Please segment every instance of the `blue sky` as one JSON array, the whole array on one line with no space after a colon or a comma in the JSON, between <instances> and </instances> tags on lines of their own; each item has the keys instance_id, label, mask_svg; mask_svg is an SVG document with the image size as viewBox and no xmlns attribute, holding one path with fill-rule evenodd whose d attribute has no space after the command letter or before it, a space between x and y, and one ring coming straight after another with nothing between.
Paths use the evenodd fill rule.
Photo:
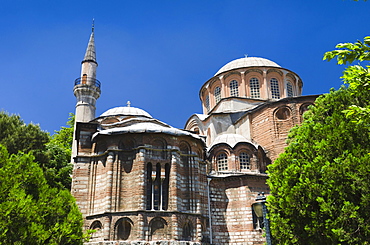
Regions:
<instances>
[{"instance_id":1,"label":"blue sky","mask_svg":"<svg viewBox=\"0 0 370 245\"><path fill-rule=\"evenodd\" d=\"M342 83L340 79L343 67L331 62L322 61L323 52L332 50L338 42L353 42L370 34L369 22L370 2L343 0L230 0L224 1L212 0L150 0L146 1L106 0L74 1L66 0L40 1L0 0L0 80L1 86L0 109L20 115L26 123L32 122L40 124L42 129L52 132L65 125L69 112L74 112L75 100L73 93L73 82L80 74L80 68L91 30L91 22L95 17L95 36L98 66L97 77L102 82L102 94L97 103L97 116L114 106L124 106L129 99L132 106L144 109L154 117L175 127L182 128L191 114L202 112L198 93L201 86L229 61L248 55L267 58L300 75L304 84L303 95L326 93L331 87L338 88Z\"/></svg>"}]
</instances>

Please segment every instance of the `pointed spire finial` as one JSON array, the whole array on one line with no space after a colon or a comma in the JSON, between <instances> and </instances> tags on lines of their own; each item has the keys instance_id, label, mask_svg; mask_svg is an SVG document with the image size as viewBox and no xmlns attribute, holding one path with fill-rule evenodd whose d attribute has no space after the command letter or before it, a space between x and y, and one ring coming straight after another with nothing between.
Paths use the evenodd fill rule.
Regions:
<instances>
[{"instance_id":1,"label":"pointed spire finial","mask_svg":"<svg viewBox=\"0 0 370 245\"><path fill-rule=\"evenodd\" d=\"M83 63L88 61L89 62L93 62L97 64L96 59L95 43L94 38L94 19L93 17L92 26L92 32L90 36L90 37L86 51L84 58L85 59L81 62Z\"/></svg>"}]
</instances>

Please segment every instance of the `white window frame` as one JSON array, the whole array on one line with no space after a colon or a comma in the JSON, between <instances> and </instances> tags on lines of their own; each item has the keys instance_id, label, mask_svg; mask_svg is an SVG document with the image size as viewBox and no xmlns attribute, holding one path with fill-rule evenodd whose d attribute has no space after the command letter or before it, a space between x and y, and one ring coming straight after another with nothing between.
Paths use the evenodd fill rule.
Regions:
<instances>
[{"instance_id":1,"label":"white window frame","mask_svg":"<svg viewBox=\"0 0 370 245\"><path fill-rule=\"evenodd\" d=\"M270 81L271 97L273 99L280 99L280 92L279 83L277 79L276 78L272 78Z\"/></svg>"},{"instance_id":2,"label":"white window frame","mask_svg":"<svg viewBox=\"0 0 370 245\"><path fill-rule=\"evenodd\" d=\"M232 80L229 85L230 91L230 96L235 97L239 96L238 83L238 81L234 80Z\"/></svg>"},{"instance_id":3,"label":"white window frame","mask_svg":"<svg viewBox=\"0 0 370 245\"><path fill-rule=\"evenodd\" d=\"M227 171L228 169L228 158L226 154L224 153L219 153L221 154L217 155L217 165L218 171Z\"/></svg>"},{"instance_id":4,"label":"white window frame","mask_svg":"<svg viewBox=\"0 0 370 245\"><path fill-rule=\"evenodd\" d=\"M253 77L253 78L250 79L250 94L251 98L260 98L260 86L258 78Z\"/></svg>"},{"instance_id":5,"label":"white window frame","mask_svg":"<svg viewBox=\"0 0 370 245\"><path fill-rule=\"evenodd\" d=\"M218 86L217 86L214 91L215 103L217 104L221 99L221 88Z\"/></svg>"},{"instance_id":6,"label":"white window frame","mask_svg":"<svg viewBox=\"0 0 370 245\"><path fill-rule=\"evenodd\" d=\"M289 81L288 80L286 85L287 91L287 97L293 97L294 95L293 86L291 82Z\"/></svg>"},{"instance_id":7,"label":"white window frame","mask_svg":"<svg viewBox=\"0 0 370 245\"><path fill-rule=\"evenodd\" d=\"M249 154L246 152L244 151L239 154L239 158L240 170L249 170L251 169L250 158Z\"/></svg>"}]
</instances>

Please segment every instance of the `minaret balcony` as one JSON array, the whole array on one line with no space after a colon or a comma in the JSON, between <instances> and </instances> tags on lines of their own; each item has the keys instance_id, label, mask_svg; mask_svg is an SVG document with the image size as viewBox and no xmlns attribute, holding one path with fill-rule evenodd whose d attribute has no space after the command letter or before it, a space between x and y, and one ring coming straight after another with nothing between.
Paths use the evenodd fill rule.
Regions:
<instances>
[{"instance_id":1,"label":"minaret balcony","mask_svg":"<svg viewBox=\"0 0 370 245\"><path fill-rule=\"evenodd\" d=\"M74 84L75 86L78 85L87 85L94 86L100 89L101 85L100 81L94 78L88 77L81 77L76 79Z\"/></svg>"}]
</instances>

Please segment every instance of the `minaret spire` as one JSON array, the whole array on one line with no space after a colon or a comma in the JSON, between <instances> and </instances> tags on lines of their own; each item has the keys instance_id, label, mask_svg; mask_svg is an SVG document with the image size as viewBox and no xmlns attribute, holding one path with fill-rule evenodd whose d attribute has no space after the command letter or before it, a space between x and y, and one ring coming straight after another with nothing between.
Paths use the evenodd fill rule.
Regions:
<instances>
[{"instance_id":1,"label":"minaret spire","mask_svg":"<svg viewBox=\"0 0 370 245\"><path fill-rule=\"evenodd\" d=\"M95 30L94 24L94 20L93 18L92 25L92 30L89 41L85 54L84 59L82 62L82 63L87 62L93 62L97 64L96 57L95 45L94 34L94 28Z\"/></svg>"}]
</instances>

